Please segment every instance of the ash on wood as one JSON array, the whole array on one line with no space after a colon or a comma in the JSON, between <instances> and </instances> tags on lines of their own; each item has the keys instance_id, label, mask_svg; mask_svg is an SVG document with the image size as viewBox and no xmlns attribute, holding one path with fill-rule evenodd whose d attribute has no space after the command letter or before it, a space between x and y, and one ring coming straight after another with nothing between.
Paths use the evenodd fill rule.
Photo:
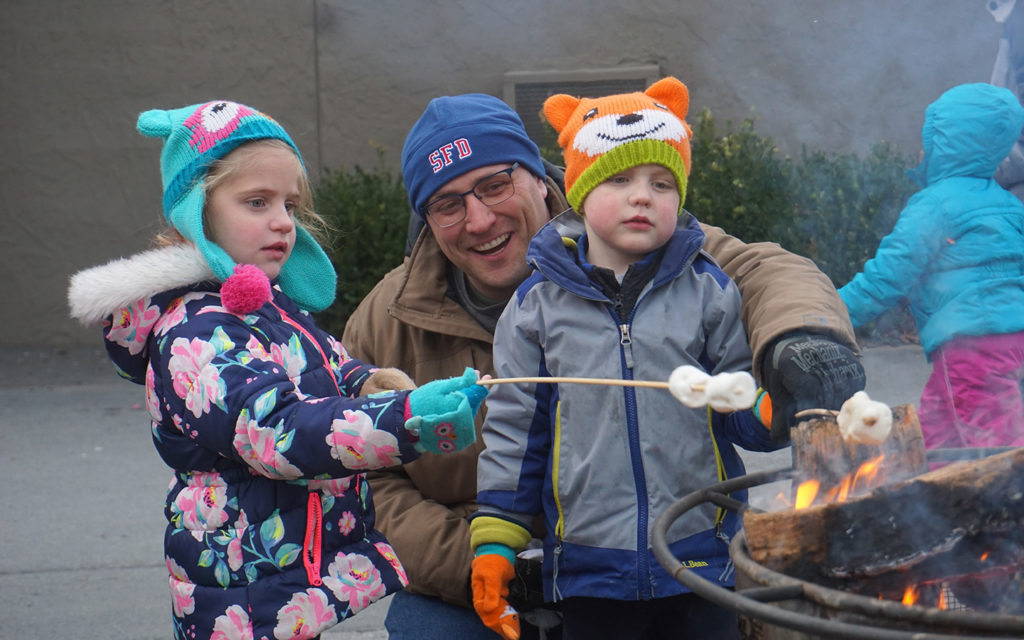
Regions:
<instances>
[{"instance_id":1,"label":"ash on wood","mask_svg":"<svg viewBox=\"0 0 1024 640\"><path fill-rule=\"evenodd\" d=\"M768 513L747 511L743 515L749 553L756 562L776 571L801 579L853 591L879 592L904 585L959 576L984 573L995 567L1020 566L1024 561L1024 447L982 459L956 463L894 484L882 486L848 501Z\"/></svg>"}]
</instances>

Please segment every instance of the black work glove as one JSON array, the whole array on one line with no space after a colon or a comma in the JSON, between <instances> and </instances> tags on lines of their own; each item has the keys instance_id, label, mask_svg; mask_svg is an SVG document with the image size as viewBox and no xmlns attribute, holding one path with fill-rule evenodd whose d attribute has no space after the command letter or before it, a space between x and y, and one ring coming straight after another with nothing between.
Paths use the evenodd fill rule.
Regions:
<instances>
[{"instance_id":1,"label":"black work glove","mask_svg":"<svg viewBox=\"0 0 1024 640\"><path fill-rule=\"evenodd\" d=\"M770 394L772 405L771 439L780 444L789 441L790 428L800 422L793 415L799 411L815 408L838 410L845 401L856 392L864 389L866 381L865 372L859 357L848 347L825 336L800 332L794 332L777 339L767 350L762 366L762 385Z\"/></svg>"},{"instance_id":2,"label":"black work glove","mask_svg":"<svg viewBox=\"0 0 1024 640\"><path fill-rule=\"evenodd\" d=\"M537 608L545 606L543 589L542 562L540 558L532 560L516 556L515 565L515 576L509 583L508 603L521 613L527 612Z\"/></svg>"}]
</instances>

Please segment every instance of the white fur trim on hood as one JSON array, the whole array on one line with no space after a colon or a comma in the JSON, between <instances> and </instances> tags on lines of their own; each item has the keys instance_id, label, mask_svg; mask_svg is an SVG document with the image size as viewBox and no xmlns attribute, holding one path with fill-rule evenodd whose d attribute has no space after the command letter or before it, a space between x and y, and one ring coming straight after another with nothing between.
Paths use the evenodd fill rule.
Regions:
<instances>
[{"instance_id":1,"label":"white fur trim on hood","mask_svg":"<svg viewBox=\"0 0 1024 640\"><path fill-rule=\"evenodd\" d=\"M71 316L85 325L91 325L99 322L119 309L140 300L162 292L201 282L217 279L201 254L193 245L183 244L152 249L127 258L116 259L106 264L81 271L71 276L68 297Z\"/></svg>"}]
</instances>

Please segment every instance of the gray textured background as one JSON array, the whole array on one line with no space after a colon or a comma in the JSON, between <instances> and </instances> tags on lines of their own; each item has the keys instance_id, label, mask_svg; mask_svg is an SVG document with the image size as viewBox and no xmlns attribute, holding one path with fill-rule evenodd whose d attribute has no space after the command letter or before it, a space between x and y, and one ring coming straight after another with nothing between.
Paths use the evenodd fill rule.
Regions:
<instances>
[{"instance_id":1,"label":"gray textured background","mask_svg":"<svg viewBox=\"0 0 1024 640\"><path fill-rule=\"evenodd\" d=\"M0 345L48 347L95 344L97 336L68 320L65 293L70 273L145 248L160 219L159 143L134 132L138 112L225 98L247 103L277 118L295 138L315 176L323 169L375 164L379 148L396 168L404 135L432 96L474 91L502 96L503 73L521 71L561 71L655 64L663 74L679 76L690 87L692 112L708 106L721 121L756 117L758 133L774 137L783 153L798 154L801 148L862 153L883 138L916 155L924 106L953 84L988 80L1001 30L980 0L941 2L862 0L713 1L645 0L514 0L498 3L469 0L177 0L127 1L3 0L0 4L0 246Z\"/></svg>"}]
</instances>

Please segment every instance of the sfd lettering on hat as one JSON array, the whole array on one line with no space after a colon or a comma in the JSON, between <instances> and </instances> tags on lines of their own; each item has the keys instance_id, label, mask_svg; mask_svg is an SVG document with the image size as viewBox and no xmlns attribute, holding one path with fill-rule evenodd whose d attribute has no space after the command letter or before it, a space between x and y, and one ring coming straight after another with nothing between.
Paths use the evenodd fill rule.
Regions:
<instances>
[{"instance_id":1,"label":"sfd lettering on hat","mask_svg":"<svg viewBox=\"0 0 1024 640\"><path fill-rule=\"evenodd\" d=\"M402 171L404 183L413 209L422 217L424 204L440 189L451 180L481 167L493 167L497 169L518 162L538 177L544 177L545 171L538 147L530 139L518 114L500 99L486 94L464 94L456 96L443 96L433 99L407 135L402 152Z\"/></svg>"},{"instance_id":2,"label":"sfd lettering on hat","mask_svg":"<svg viewBox=\"0 0 1024 640\"><path fill-rule=\"evenodd\" d=\"M472 150L468 139L464 138L460 138L443 145L431 153L428 157L433 173L437 173L443 168L453 163L452 152L458 150L457 159L463 159L472 155Z\"/></svg>"}]
</instances>

